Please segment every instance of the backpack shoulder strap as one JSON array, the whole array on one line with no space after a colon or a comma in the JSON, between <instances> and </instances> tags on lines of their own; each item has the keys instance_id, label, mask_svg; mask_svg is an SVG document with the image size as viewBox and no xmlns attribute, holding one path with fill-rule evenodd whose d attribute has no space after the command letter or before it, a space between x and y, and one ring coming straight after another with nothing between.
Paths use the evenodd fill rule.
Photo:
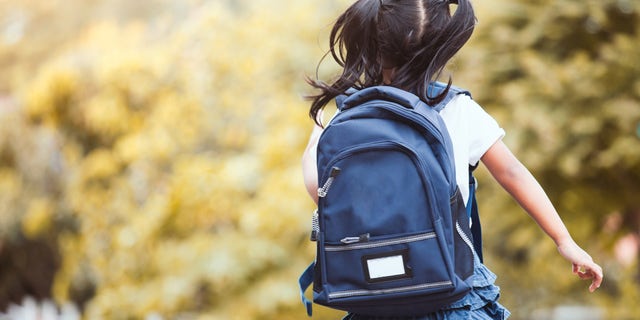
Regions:
<instances>
[{"instance_id":1,"label":"backpack shoulder strap","mask_svg":"<svg viewBox=\"0 0 640 320\"><path fill-rule=\"evenodd\" d=\"M448 92L446 97L439 103L433 107L438 113L456 96L460 94L464 94L470 97L472 96L469 91L456 86L451 85ZM439 95L442 91L446 89L447 84L440 82L432 82L428 88L428 92L429 96L435 96Z\"/></svg>"},{"instance_id":2,"label":"backpack shoulder strap","mask_svg":"<svg viewBox=\"0 0 640 320\"><path fill-rule=\"evenodd\" d=\"M469 196L466 207L467 213L471 220L471 232L473 240L474 249L479 258L482 263L483 261L482 238L482 231L478 208L477 202L475 194L476 192L477 182L472 172L477 168L473 166L469 166Z\"/></svg>"},{"instance_id":3,"label":"backpack shoulder strap","mask_svg":"<svg viewBox=\"0 0 640 320\"><path fill-rule=\"evenodd\" d=\"M302 303L303 303L306 309L308 316L311 317L312 315L312 303L305 295L305 291L310 287L313 282L314 277L314 273L315 261L310 264L300 276L299 279L299 285Z\"/></svg>"}]
</instances>

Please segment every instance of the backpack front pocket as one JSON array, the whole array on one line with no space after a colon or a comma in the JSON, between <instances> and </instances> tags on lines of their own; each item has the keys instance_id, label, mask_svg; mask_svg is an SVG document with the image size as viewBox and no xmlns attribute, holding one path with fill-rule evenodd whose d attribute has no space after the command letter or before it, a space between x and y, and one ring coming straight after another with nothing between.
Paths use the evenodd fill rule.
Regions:
<instances>
[{"instance_id":1,"label":"backpack front pocket","mask_svg":"<svg viewBox=\"0 0 640 320\"><path fill-rule=\"evenodd\" d=\"M342 243L328 243L324 245L323 252L324 262L326 266L326 279L325 286L329 300L346 299L356 300L363 299L372 300L377 296L393 294L399 297L443 291L451 288L453 284L449 271L444 267L438 267L447 265L444 260L435 232L424 232L420 233L372 238L360 236L344 238ZM349 243L349 239L362 238L362 241ZM427 257L423 255L426 251L433 254ZM442 263L433 263L439 259Z\"/></svg>"},{"instance_id":2,"label":"backpack front pocket","mask_svg":"<svg viewBox=\"0 0 640 320\"><path fill-rule=\"evenodd\" d=\"M346 234L360 235L368 232L375 235L415 233L425 230L433 230L434 211L439 211L438 203L428 195L436 189L430 183L427 166L413 149L393 141L377 141L356 146L342 151L328 163L326 171L321 174L320 179L321 186L318 191L319 200L320 228L325 234L327 241L337 242Z\"/></svg>"}]
</instances>

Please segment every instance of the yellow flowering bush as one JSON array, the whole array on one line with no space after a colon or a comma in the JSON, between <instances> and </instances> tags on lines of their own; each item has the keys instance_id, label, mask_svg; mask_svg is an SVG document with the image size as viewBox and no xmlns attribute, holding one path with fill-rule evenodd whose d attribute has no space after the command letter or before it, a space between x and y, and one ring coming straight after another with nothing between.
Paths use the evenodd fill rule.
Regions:
<instances>
[{"instance_id":1,"label":"yellow flowering bush","mask_svg":"<svg viewBox=\"0 0 640 320\"><path fill-rule=\"evenodd\" d=\"M0 56L0 233L0 253L14 241L40 239L60 255L51 294L58 304L78 303L85 319L299 319L305 316L296 286L297 276L313 258L314 248L308 241L312 204L303 185L299 161L312 125L304 95L310 93L303 76L315 76L317 62L327 49L327 34L334 19L351 1L346 0L277 2L264 0L214 1L127 0L65 1L66 11L44 0L0 4ZM637 192L640 127L637 35L640 7L629 0L590 0L580 4L547 0L536 2L495 0L491 4L475 3L480 23L472 40L451 66L456 84L468 88L508 131L505 140L539 176L578 239L593 242L587 247L599 257L606 257L621 233L637 232L622 224L608 231L598 229L609 213L617 212L633 221ZM565 303L600 303L616 314L623 317L634 312L625 301L637 296L637 288L627 278L635 273L610 260L603 264L616 274L600 291L605 298L586 298L581 294L569 294L584 289L568 274L553 247L502 192L481 172L480 198L489 264L501 277L506 305L515 308L514 315L526 317L537 307ZM337 68L329 61L317 68L321 79L330 80ZM317 307L316 318L337 319L342 313ZM535 301L532 297L550 297L545 301Z\"/></svg>"},{"instance_id":2,"label":"yellow flowering bush","mask_svg":"<svg viewBox=\"0 0 640 320\"><path fill-rule=\"evenodd\" d=\"M87 319L130 319L156 315L169 318L180 316L227 319L263 318L272 315L301 314L294 278L313 257L306 240L312 204L303 188L299 162L311 124L306 115L304 73L311 74L321 51L313 45L337 3L327 2L310 11L311 3L277 4L267 1L240 1L233 5L216 2L194 2L185 4L184 17L160 17L151 24L105 20L92 22L43 62L38 70L19 86L19 129L3 135L25 133L25 141L41 139L35 132L46 134L53 147L23 168L1 168L2 205L25 210L14 223L21 224L24 236L36 238L54 229L62 261L52 289L56 301L87 300L83 313ZM37 197L26 199L18 191L24 189L20 175L55 160L55 170L49 173L58 192L52 194L43 189L36 190ZM25 157L32 151L13 148L9 152Z\"/></svg>"}]
</instances>

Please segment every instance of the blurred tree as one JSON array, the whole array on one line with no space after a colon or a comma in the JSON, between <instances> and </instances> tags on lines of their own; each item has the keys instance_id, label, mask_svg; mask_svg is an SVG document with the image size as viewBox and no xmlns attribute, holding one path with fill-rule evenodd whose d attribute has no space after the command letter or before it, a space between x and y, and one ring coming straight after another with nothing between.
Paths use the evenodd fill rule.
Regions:
<instances>
[{"instance_id":1,"label":"blurred tree","mask_svg":"<svg viewBox=\"0 0 640 320\"><path fill-rule=\"evenodd\" d=\"M57 23L83 26L67 37L64 45L42 56L44 61L26 56L16 74L36 69L35 73L2 82L16 96L11 113L3 116L0 139L0 186L2 190L2 235L38 239L52 233L61 255L61 266L53 284L53 294L60 303L71 300L84 305L84 315L91 319L137 319L149 316L226 319L297 318L303 312L295 286L297 274L312 257L306 238L312 205L302 186L299 162L310 126L301 96L306 90L302 76L312 72L320 52L314 45L336 2L329 1L310 11L306 2L285 5L264 1L191 1L176 9L171 1L161 4L169 13L149 16L109 14L125 5L120 1L106 1L87 6L97 19L90 21L68 12L54 11L44 2L35 1L21 8L27 13L50 12ZM153 9L160 1L148 4Z\"/></svg>"},{"instance_id":2,"label":"blurred tree","mask_svg":"<svg viewBox=\"0 0 640 320\"><path fill-rule=\"evenodd\" d=\"M606 253L622 233L640 233L640 207L635 199L640 191L640 137L637 132L640 121L640 66L636 61L640 53L640 3L631 0L581 1L540 1L494 1L479 8L479 27L470 47L466 48L458 67L475 94L475 98L495 115L507 130L506 141L543 184L575 238L589 249L606 270L606 279L600 297L610 294L614 318L625 318L638 312L631 299L638 296L638 282L621 270L621 266ZM513 215L515 203L495 194L495 188L480 197L491 198L482 205L488 230L488 242L493 259L498 259L498 274L504 275L506 303L517 307L516 316L528 314L532 299L540 306L562 303L590 303L593 299L583 295L586 286L569 277L569 267L558 258L552 243L544 238L522 215ZM614 214L622 215L625 223L604 230L604 221Z\"/></svg>"},{"instance_id":3,"label":"blurred tree","mask_svg":"<svg viewBox=\"0 0 640 320\"><path fill-rule=\"evenodd\" d=\"M0 255L12 258L19 239L49 243L60 256L52 292L58 302L74 301L82 305L87 319L137 319L155 315L170 319L298 319L305 316L296 290L296 276L314 256L307 232L312 205L303 188L299 162L311 124L302 95L309 92L302 75L311 75L326 46L326 34L333 18L351 1L300 1L281 3L263 0L221 1L68 1L65 11L45 0L32 0L10 5L1 2L0 39L0 144ZM477 3L480 24L472 41L452 66L457 84L471 88L475 97L507 128L507 142L542 181L574 234L610 270L601 294L585 297L586 287L572 278L553 248L494 184L481 182L480 196L487 237L488 264L498 272L505 295L504 301L518 317L526 318L534 308L565 303L597 303L607 306L615 318L637 313L638 285L630 276L639 274L610 259L613 245L625 233L638 233L638 208L633 199L640 185L639 135L638 18L640 5L630 0L572 1L494 1ZM336 69L329 63L320 66L321 79L329 79ZM320 308L316 318L336 319L341 314ZM3 279L16 271L3 271Z\"/></svg>"}]
</instances>

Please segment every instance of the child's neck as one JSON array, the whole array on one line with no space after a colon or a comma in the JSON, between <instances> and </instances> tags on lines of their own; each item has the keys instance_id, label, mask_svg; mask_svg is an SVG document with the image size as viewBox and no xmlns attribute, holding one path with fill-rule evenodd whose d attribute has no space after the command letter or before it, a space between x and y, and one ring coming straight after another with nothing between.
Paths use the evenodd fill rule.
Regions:
<instances>
[{"instance_id":1,"label":"child's neck","mask_svg":"<svg viewBox=\"0 0 640 320\"><path fill-rule=\"evenodd\" d=\"M383 78L383 84L387 85L391 84L392 81L395 76L395 73L396 69L394 68L383 68L382 72Z\"/></svg>"}]
</instances>

